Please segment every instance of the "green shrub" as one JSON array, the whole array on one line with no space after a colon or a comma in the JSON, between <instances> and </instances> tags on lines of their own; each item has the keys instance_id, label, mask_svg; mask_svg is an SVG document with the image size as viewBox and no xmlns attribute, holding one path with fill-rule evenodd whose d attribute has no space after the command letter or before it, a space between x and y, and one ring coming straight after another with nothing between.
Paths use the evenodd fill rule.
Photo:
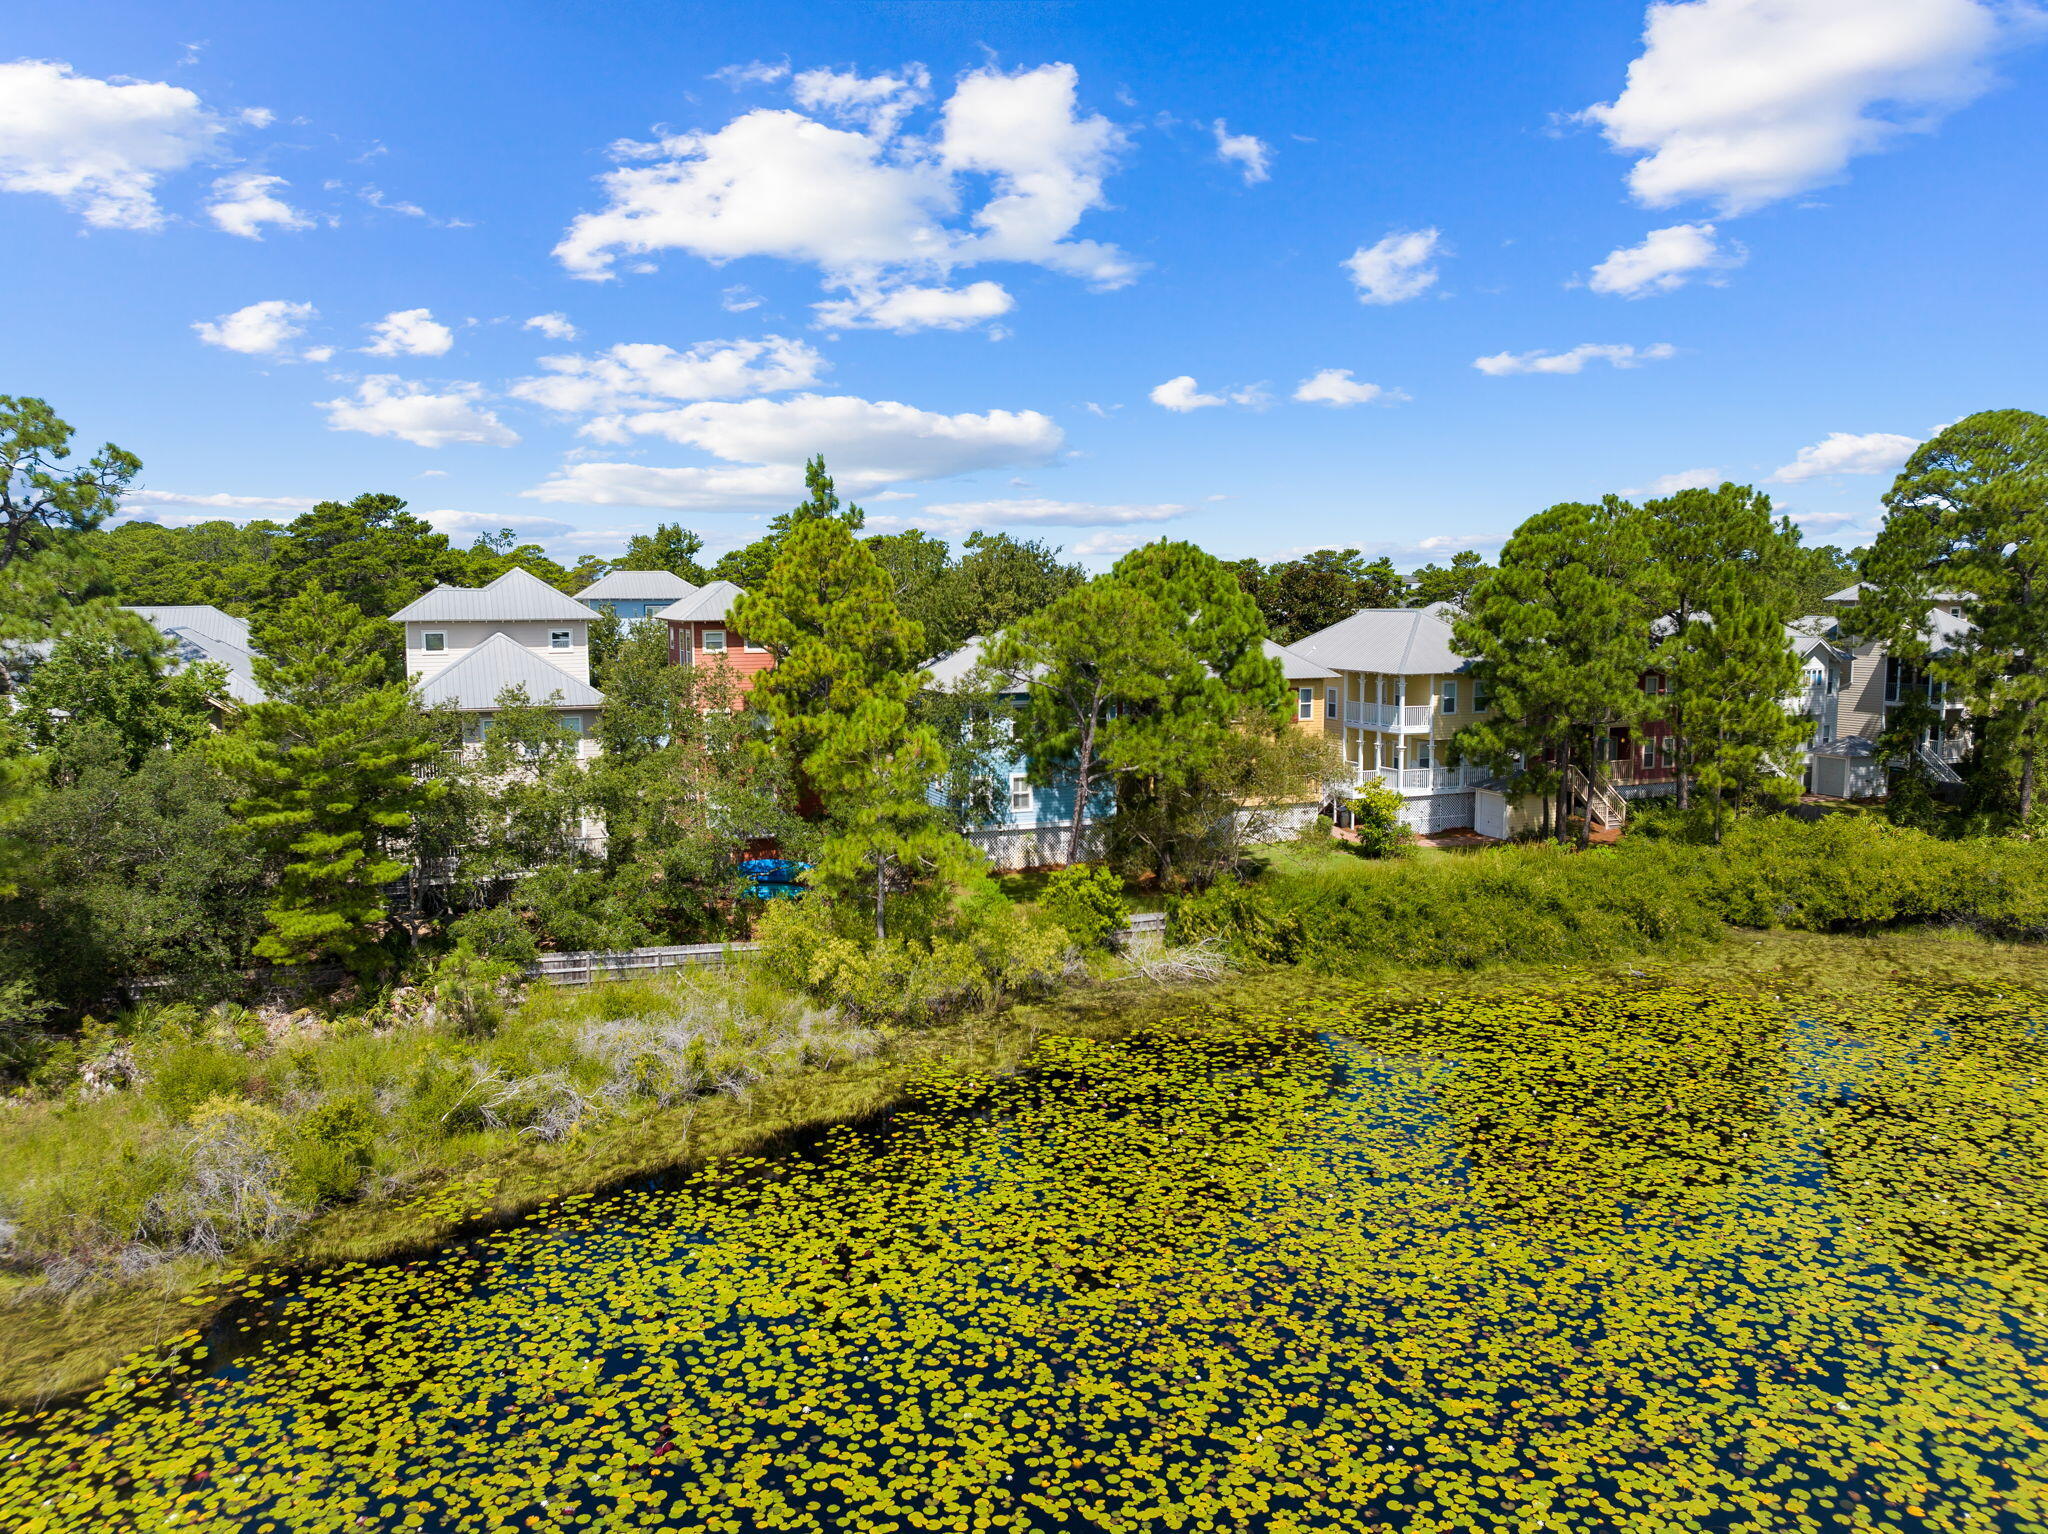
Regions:
<instances>
[{"instance_id":1,"label":"green shrub","mask_svg":"<svg viewBox=\"0 0 2048 1534\"><path fill-rule=\"evenodd\" d=\"M1364 855L1377 858L1397 855L1412 846L1415 835L1400 817L1406 801L1399 791L1379 778L1370 778L1355 790L1351 801L1358 848Z\"/></svg>"},{"instance_id":2,"label":"green shrub","mask_svg":"<svg viewBox=\"0 0 2048 1534\"><path fill-rule=\"evenodd\" d=\"M466 913L448 925L447 932L458 944L488 957L522 966L534 962L540 950L533 933L513 909L501 905L488 907Z\"/></svg>"},{"instance_id":3,"label":"green shrub","mask_svg":"<svg viewBox=\"0 0 2048 1534\"><path fill-rule=\"evenodd\" d=\"M186 1040L174 1037L144 1049L141 1054L145 1096L175 1122L185 1122L208 1099L234 1097L244 1089L250 1074L249 1060L242 1053L210 1040Z\"/></svg>"},{"instance_id":4,"label":"green shrub","mask_svg":"<svg viewBox=\"0 0 2048 1534\"><path fill-rule=\"evenodd\" d=\"M1120 880L1106 866L1077 864L1056 871L1048 881L1038 903L1041 911L1065 930L1075 943L1085 949L1110 948L1116 933L1128 925L1130 915Z\"/></svg>"},{"instance_id":5,"label":"green shrub","mask_svg":"<svg viewBox=\"0 0 2048 1534\"><path fill-rule=\"evenodd\" d=\"M517 981L523 970L520 965L483 954L463 943L436 963L425 983L441 1024L457 1034L474 1037L492 1033L503 1022L517 995Z\"/></svg>"},{"instance_id":6,"label":"green shrub","mask_svg":"<svg viewBox=\"0 0 2048 1534\"><path fill-rule=\"evenodd\" d=\"M292 1169L290 1191L297 1200L312 1206L353 1196L370 1167L381 1124L374 1107L366 1097L354 1095L323 1102L299 1121L290 1154Z\"/></svg>"}]
</instances>

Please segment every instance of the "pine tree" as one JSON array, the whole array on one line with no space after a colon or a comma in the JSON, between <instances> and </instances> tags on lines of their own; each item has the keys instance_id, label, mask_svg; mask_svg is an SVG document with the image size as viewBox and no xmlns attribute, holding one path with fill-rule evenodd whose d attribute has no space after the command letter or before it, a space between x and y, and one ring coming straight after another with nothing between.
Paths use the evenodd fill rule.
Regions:
<instances>
[{"instance_id":1,"label":"pine tree","mask_svg":"<svg viewBox=\"0 0 2048 1534\"><path fill-rule=\"evenodd\" d=\"M771 519L763 538L723 556L714 568L713 575L750 591L764 583L792 534L805 523L831 519L842 523L853 533L863 528L866 514L858 505L849 503L843 505L821 455L808 460L804 474L808 497L796 507Z\"/></svg>"},{"instance_id":2,"label":"pine tree","mask_svg":"<svg viewBox=\"0 0 2048 1534\"><path fill-rule=\"evenodd\" d=\"M893 892L956 882L976 859L966 841L942 828L926 790L946 771L944 752L933 729L912 721L912 701L929 676L917 667L923 644L921 628L898 612L887 573L844 517L818 514L796 522L762 585L734 603L733 627L773 651L778 662L756 682L749 699L763 712L806 797L814 796L826 826L812 882L831 901L871 905L876 937L887 933L886 909Z\"/></svg>"},{"instance_id":3,"label":"pine tree","mask_svg":"<svg viewBox=\"0 0 2048 1534\"><path fill-rule=\"evenodd\" d=\"M1798 532L1787 518L1773 522L1771 498L1751 487L1724 483L1717 489L1691 488L1643 505L1651 559L1639 574L1654 626L1654 663L1667 679L1667 690L1655 700L1658 716L1668 722L1677 766L1676 799L1681 810L1688 805L1696 761L1704 752L1722 755L1715 781L1722 781L1733 739L1754 740L1759 726L1770 739L1759 745L1771 759L1781 759L1788 730L1766 727L1762 712L1755 712L1751 725L1729 736L1731 706L1747 714L1755 698L1733 699L1730 693L1784 675L1790 652L1783 626L1794 617L1803 569ZM1788 684L1765 695L1782 716L1778 699L1793 688Z\"/></svg>"},{"instance_id":4,"label":"pine tree","mask_svg":"<svg viewBox=\"0 0 2048 1534\"><path fill-rule=\"evenodd\" d=\"M404 838L417 813L443 791L423 774L442 746L409 687L385 682L386 646L379 625L339 597L311 587L289 600L259 632L255 676L269 700L246 710L218 746L220 761L239 788L234 811L244 832L267 854L277 878L265 915L269 930L255 945L258 956L289 964L334 959L363 974L379 967L385 888L406 869L390 850Z\"/></svg>"},{"instance_id":5,"label":"pine tree","mask_svg":"<svg viewBox=\"0 0 2048 1534\"><path fill-rule=\"evenodd\" d=\"M1125 721L1162 702L1166 677L1177 661L1169 619L1150 598L1107 580L1077 587L993 640L983 660L986 668L1002 677L1029 681L1028 697L1016 720L1016 743L1023 752L1032 782L1043 788L1070 777L1076 786L1066 862L1082 862L1086 816L1110 761L1122 759L1118 733Z\"/></svg>"},{"instance_id":6,"label":"pine tree","mask_svg":"<svg viewBox=\"0 0 2048 1534\"><path fill-rule=\"evenodd\" d=\"M2039 755L2048 741L2048 571L2048 417L2019 409L1976 413L1946 428L1915 451L1885 497L1887 519L1864 565L1866 589L1854 617L1861 636L1886 641L1895 656L1924 660L1931 677L1953 684L1984 727L1986 742L2018 763L2019 814L2024 821L2035 813ZM1929 612L1937 603L1956 608L1971 627L1954 640L1948 654L1930 656Z\"/></svg>"},{"instance_id":7,"label":"pine tree","mask_svg":"<svg viewBox=\"0 0 2048 1534\"><path fill-rule=\"evenodd\" d=\"M1161 621L1161 670L1143 698L1118 699L1118 726L1105 758L1116 777L1118 798L1109 838L1126 859L1141 853L1161 882L1176 878L1184 847L1210 836L1216 816L1230 812L1213 790L1214 772L1231 732L1245 714L1282 715L1288 698L1281 665L1265 654L1266 620L1231 568L1189 543L1161 540L1127 554L1099 584L1149 601Z\"/></svg>"},{"instance_id":8,"label":"pine tree","mask_svg":"<svg viewBox=\"0 0 2048 1534\"><path fill-rule=\"evenodd\" d=\"M1498 568L1475 585L1464 615L1454 621L1455 644L1460 653L1474 657L1475 682L1491 694L1493 717L1460 730L1456 750L1507 775L1516 790L1556 790L1555 829L1561 837L1569 820L1568 770L1577 765L1596 795L1603 776L1599 743L1611 727L1635 723L1642 711L1641 675L1648 661L1648 609L1635 583L1649 554L1644 524L1634 507L1612 495L1599 504L1561 503L1523 522L1504 546ZM1578 837L1583 846L1590 832L1590 806Z\"/></svg>"},{"instance_id":9,"label":"pine tree","mask_svg":"<svg viewBox=\"0 0 2048 1534\"><path fill-rule=\"evenodd\" d=\"M1688 764L1713 802L1713 837L1720 842L1730 800L1759 798L1782 804L1797 796L1799 784L1791 769L1810 727L1786 709L1782 700L1798 689L1802 667L1786 636L1782 608L1758 599L1741 567L1731 567L1724 581L1705 590L1713 621L1695 624L1677 671L1685 701Z\"/></svg>"}]
</instances>

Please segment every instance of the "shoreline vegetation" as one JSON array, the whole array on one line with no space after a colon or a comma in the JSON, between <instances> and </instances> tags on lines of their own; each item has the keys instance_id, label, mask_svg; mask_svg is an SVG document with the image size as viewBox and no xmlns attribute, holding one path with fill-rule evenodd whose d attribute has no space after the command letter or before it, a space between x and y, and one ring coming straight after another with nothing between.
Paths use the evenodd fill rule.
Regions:
<instances>
[{"instance_id":1,"label":"shoreline vegetation","mask_svg":"<svg viewBox=\"0 0 2048 1534\"><path fill-rule=\"evenodd\" d=\"M1369 979L1396 992L1646 968L1770 986L1852 988L1907 974L2037 982L2048 913L2048 845L2021 841L1949 843L1861 817L1836 815L1811 826L1784 817L1745 821L1719 849L1645 835L1585 854L1539 847L1367 862L1334 850L1276 859L1262 880L1220 884L1174 903L1169 950L1152 956L1074 958L1033 985L994 986L916 1024L834 1006L785 964L514 996L489 967L443 975L434 1013L386 1002L367 1014L267 1016L236 1008L166 1008L91 1030L39 1086L0 1102L0 1205L11 1261L0 1283L0 1400L33 1406L77 1394L126 1357L189 1333L267 1273L402 1257L548 1204L720 1156L757 1152L796 1132L886 1113L908 1079L934 1068L993 1074L1017 1069L1045 1036L1115 1037L1169 1011L1278 971Z\"/></svg>"}]
</instances>

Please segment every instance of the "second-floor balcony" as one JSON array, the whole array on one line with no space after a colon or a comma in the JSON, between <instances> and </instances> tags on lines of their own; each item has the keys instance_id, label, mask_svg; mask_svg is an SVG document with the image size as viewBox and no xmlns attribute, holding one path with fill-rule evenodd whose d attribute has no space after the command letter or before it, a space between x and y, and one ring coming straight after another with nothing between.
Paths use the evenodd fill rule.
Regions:
<instances>
[{"instance_id":1,"label":"second-floor balcony","mask_svg":"<svg viewBox=\"0 0 2048 1534\"><path fill-rule=\"evenodd\" d=\"M1380 731L1428 733L1433 726L1434 710L1430 704L1413 705L1367 702L1346 702L1343 722L1349 727Z\"/></svg>"}]
</instances>

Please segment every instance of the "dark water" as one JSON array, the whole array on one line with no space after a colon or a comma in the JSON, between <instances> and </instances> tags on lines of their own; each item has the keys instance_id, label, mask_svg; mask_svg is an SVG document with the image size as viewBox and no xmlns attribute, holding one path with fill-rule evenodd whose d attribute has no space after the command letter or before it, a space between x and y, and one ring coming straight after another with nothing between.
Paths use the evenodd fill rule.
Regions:
<instances>
[{"instance_id":1,"label":"dark water","mask_svg":"<svg viewBox=\"0 0 2048 1534\"><path fill-rule=\"evenodd\" d=\"M1492 993L1391 1010L1366 995L1288 981L1266 998L1111 1044L1049 1039L1032 1071L1002 1080L933 1078L884 1123L811 1136L759 1157L563 1205L424 1259L316 1274L232 1311L197 1350L127 1371L85 1405L26 1426L0 1476L11 1528L390 1528L1545 1530L2048 1529L2048 1350L2044 1112L2037 996L1973 988L1832 1008L1644 981Z\"/></svg>"}]
</instances>

